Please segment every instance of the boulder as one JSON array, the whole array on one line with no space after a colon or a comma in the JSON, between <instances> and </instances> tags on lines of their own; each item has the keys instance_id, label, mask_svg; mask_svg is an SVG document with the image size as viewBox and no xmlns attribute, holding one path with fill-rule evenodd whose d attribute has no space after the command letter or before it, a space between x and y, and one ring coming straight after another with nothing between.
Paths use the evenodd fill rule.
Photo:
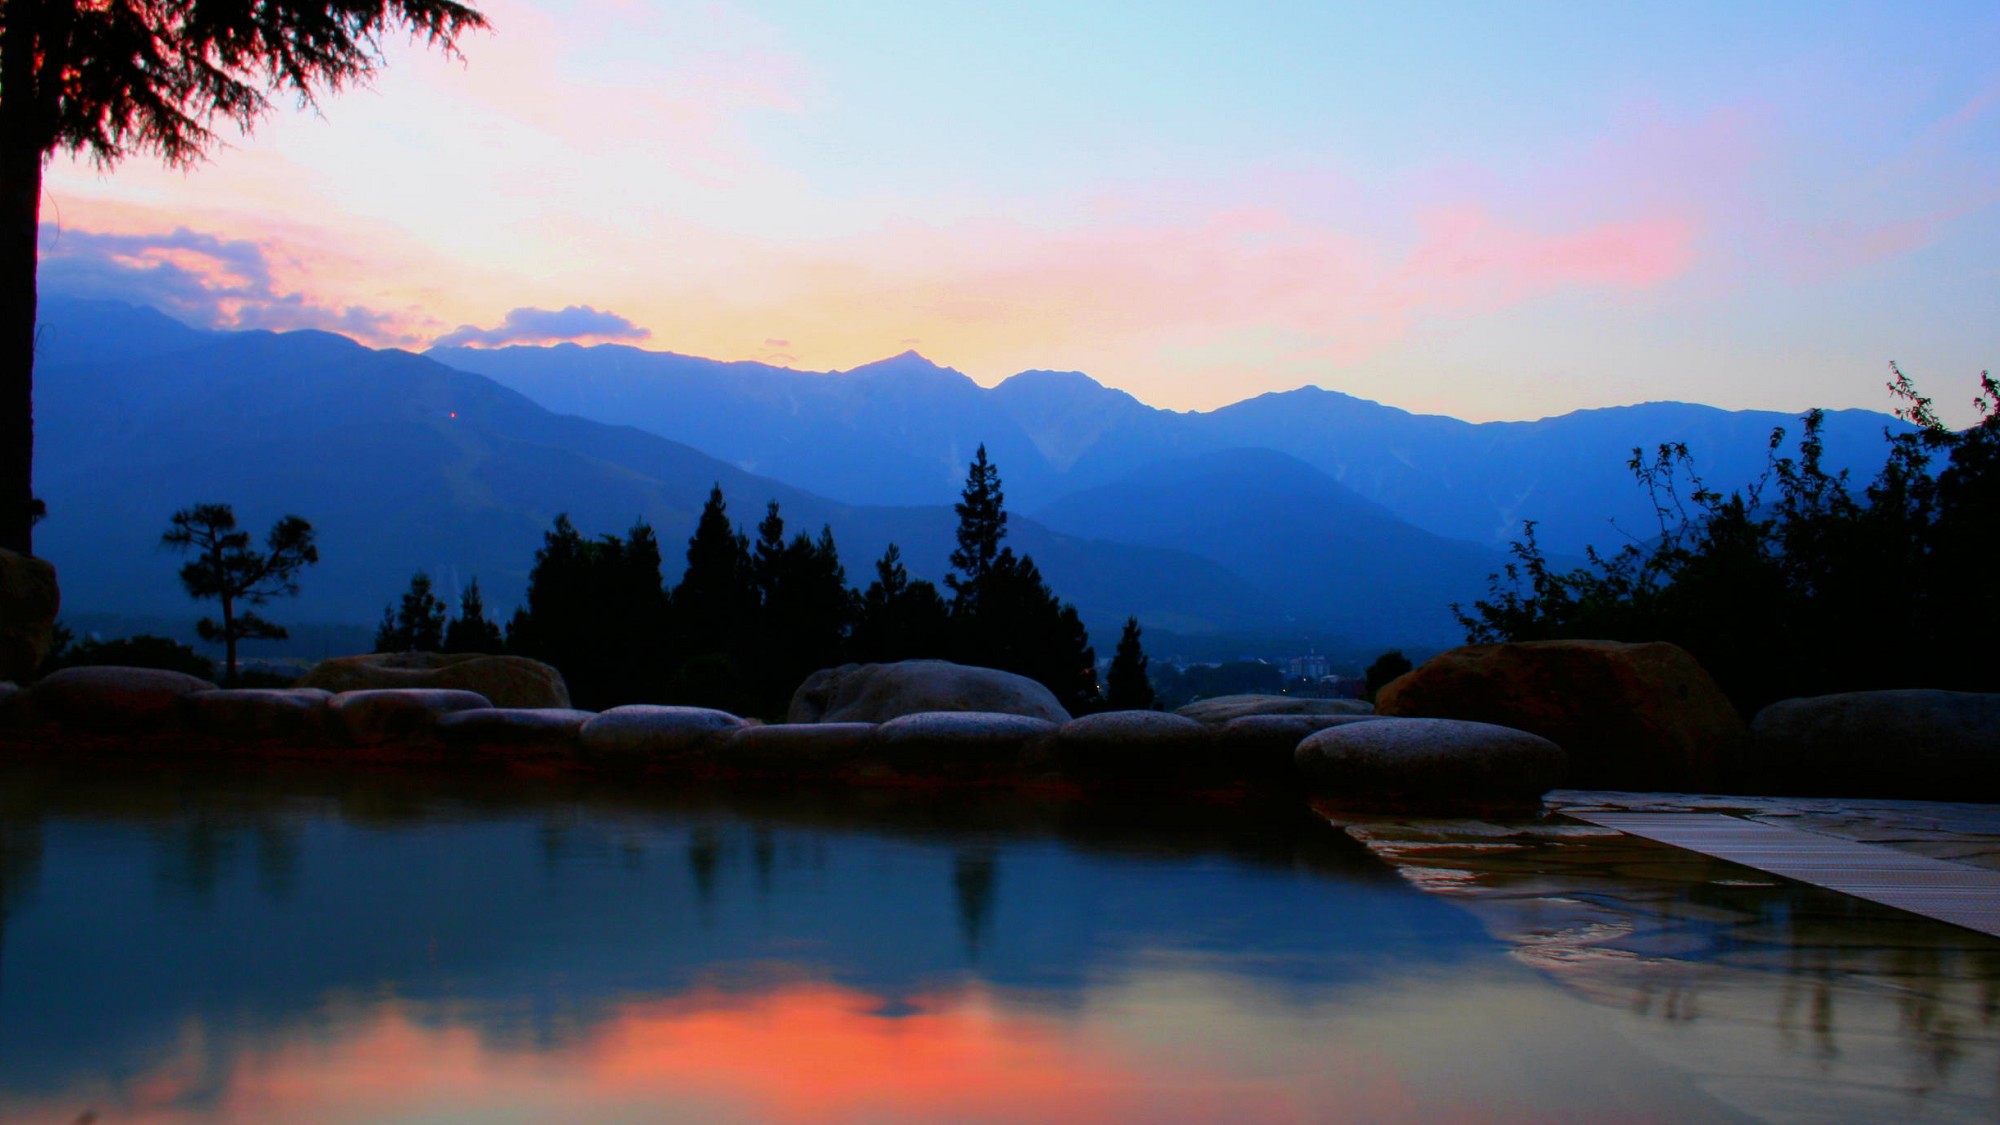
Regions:
<instances>
[{"instance_id":1,"label":"boulder","mask_svg":"<svg viewBox=\"0 0 2000 1125\"><path fill-rule=\"evenodd\" d=\"M795 692L788 711L787 723L880 722L918 713L959 711L1018 715L1059 723L1071 717L1047 688L1031 678L993 669L961 665L939 660L912 660L885 664L849 664L812 673Z\"/></svg>"},{"instance_id":2,"label":"boulder","mask_svg":"<svg viewBox=\"0 0 2000 1125\"><path fill-rule=\"evenodd\" d=\"M164 733L183 729L181 698L197 692L215 690L217 685L188 674L164 670L110 666L89 666L63 669L40 680L28 691L29 701L37 717L96 732L122 734Z\"/></svg>"},{"instance_id":3,"label":"boulder","mask_svg":"<svg viewBox=\"0 0 2000 1125\"><path fill-rule=\"evenodd\" d=\"M912 774L940 776L1010 774L1041 768L1044 747L1058 725L1045 719L1009 713L966 711L943 711L900 716L877 726L873 742L876 754L889 766Z\"/></svg>"},{"instance_id":4,"label":"boulder","mask_svg":"<svg viewBox=\"0 0 2000 1125\"><path fill-rule=\"evenodd\" d=\"M470 691L485 696L497 708L570 708L571 700L561 673L550 665L521 656L411 652L331 658L316 664L297 684L338 693L375 689L416 688Z\"/></svg>"},{"instance_id":5,"label":"boulder","mask_svg":"<svg viewBox=\"0 0 2000 1125\"><path fill-rule=\"evenodd\" d=\"M1217 725L1242 717L1257 715L1365 715L1374 713L1374 707L1366 701L1357 699L1332 699L1260 694L1240 694L1198 700L1176 709L1174 713L1206 724Z\"/></svg>"},{"instance_id":6,"label":"boulder","mask_svg":"<svg viewBox=\"0 0 2000 1125\"><path fill-rule=\"evenodd\" d=\"M12 681L0 681L0 738L23 733L29 725L27 706L27 693Z\"/></svg>"},{"instance_id":7,"label":"boulder","mask_svg":"<svg viewBox=\"0 0 2000 1125\"><path fill-rule=\"evenodd\" d=\"M1532 804L1562 779L1566 755L1555 743L1532 733L1491 724L1456 720L1387 718L1326 729L1304 738L1294 753L1300 781L1317 796L1344 806L1449 811L1519 807Z\"/></svg>"},{"instance_id":8,"label":"boulder","mask_svg":"<svg viewBox=\"0 0 2000 1125\"><path fill-rule=\"evenodd\" d=\"M1751 725L1751 769L1760 790L1852 797L1896 797L1988 802L2000 801L2000 694L1918 689L1857 692L1784 700L1761 709Z\"/></svg>"},{"instance_id":9,"label":"boulder","mask_svg":"<svg viewBox=\"0 0 2000 1125\"><path fill-rule=\"evenodd\" d=\"M801 723L743 727L735 731L719 755L728 768L778 775L824 775L855 767L872 760L877 725L869 723Z\"/></svg>"},{"instance_id":10,"label":"boulder","mask_svg":"<svg viewBox=\"0 0 2000 1125\"><path fill-rule=\"evenodd\" d=\"M575 753L580 742L580 731L597 713L570 709L477 708L441 715L436 722L436 735L449 746L462 749L493 749L505 751L566 755Z\"/></svg>"},{"instance_id":11,"label":"boulder","mask_svg":"<svg viewBox=\"0 0 2000 1125\"><path fill-rule=\"evenodd\" d=\"M683 758L716 748L747 723L736 715L714 709L680 706L628 705L608 709L586 722L580 730L580 747L584 756L611 761L647 762Z\"/></svg>"},{"instance_id":12,"label":"boulder","mask_svg":"<svg viewBox=\"0 0 2000 1125\"><path fill-rule=\"evenodd\" d=\"M1571 787L1685 791L1714 788L1724 772L1737 769L1748 732L1743 720L1704 669L1683 648L1663 642L1634 644L1590 639L1465 646L1442 653L1384 687L1378 695L1376 711L1388 716L1446 718L1496 724L1538 734L1558 744L1567 753L1571 772L1563 782Z\"/></svg>"},{"instance_id":13,"label":"boulder","mask_svg":"<svg viewBox=\"0 0 2000 1125\"><path fill-rule=\"evenodd\" d=\"M31 678L49 653L53 637L53 627L61 603L55 568L47 561L0 548L0 681L23 681Z\"/></svg>"},{"instance_id":14,"label":"boulder","mask_svg":"<svg viewBox=\"0 0 2000 1125\"><path fill-rule=\"evenodd\" d=\"M1252 714L1235 718L1208 728L1216 770L1229 778L1260 784L1296 784L1295 752L1300 742L1318 731L1354 723L1377 721L1380 717L1373 714Z\"/></svg>"},{"instance_id":15,"label":"boulder","mask_svg":"<svg viewBox=\"0 0 2000 1125\"><path fill-rule=\"evenodd\" d=\"M324 734L332 694L321 689L228 689L193 692L184 698L184 707L190 723L197 732L218 738L237 741L289 740L314 741Z\"/></svg>"},{"instance_id":16,"label":"boulder","mask_svg":"<svg viewBox=\"0 0 2000 1125\"><path fill-rule=\"evenodd\" d=\"M330 726L343 740L356 745L374 745L427 742L434 736L437 722L445 714L493 706L485 696L470 691L443 689L391 688L350 691L334 695L327 703Z\"/></svg>"},{"instance_id":17,"label":"boulder","mask_svg":"<svg viewBox=\"0 0 2000 1125\"><path fill-rule=\"evenodd\" d=\"M1100 712L1069 721L1056 729L1052 743L1057 764L1067 773L1079 778L1145 783L1210 772L1211 745L1206 727L1191 719L1163 712L1134 710Z\"/></svg>"}]
</instances>

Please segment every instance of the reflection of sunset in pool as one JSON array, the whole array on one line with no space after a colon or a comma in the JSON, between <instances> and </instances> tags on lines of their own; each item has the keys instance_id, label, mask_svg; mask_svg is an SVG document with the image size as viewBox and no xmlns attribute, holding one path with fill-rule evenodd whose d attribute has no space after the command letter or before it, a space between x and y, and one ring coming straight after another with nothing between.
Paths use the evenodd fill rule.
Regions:
<instances>
[{"instance_id":1,"label":"reflection of sunset in pool","mask_svg":"<svg viewBox=\"0 0 2000 1125\"><path fill-rule=\"evenodd\" d=\"M1826 1121L1937 1120L1981 1100L1992 1054L1958 996L1939 996L1965 1066L1931 1058L1944 1023L1917 1023L1865 977L1803 1038L1794 1029L1802 977L1760 936L1799 905L1770 888L1734 887L1689 903L1675 949L1698 949L1727 917L1740 967L1602 952L1571 965L1549 941L1543 915L1616 930L1604 906L1525 899L1503 927L1549 955L1527 958L1444 897L1418 890L1320 819L1271 820L1253 812L936 806L936 798L680 805L625 795L467 805L422 791L134 793L72 778L41 807L34 786L0 774L10 800L0 811L0 1121L10 1125L317 1125L671 1122L818 1125L950 1123L1622 1123L1770 1121L1764 1109L1816 1098ZM1988 973L1974 954L1938 948L1940 975ZM1901 989L1917 962L1887 960ZM1635 990L1619 974L1656 963ZM1647 1000L1661 972L1668 999Z\"/></svg>"}]
</instances>

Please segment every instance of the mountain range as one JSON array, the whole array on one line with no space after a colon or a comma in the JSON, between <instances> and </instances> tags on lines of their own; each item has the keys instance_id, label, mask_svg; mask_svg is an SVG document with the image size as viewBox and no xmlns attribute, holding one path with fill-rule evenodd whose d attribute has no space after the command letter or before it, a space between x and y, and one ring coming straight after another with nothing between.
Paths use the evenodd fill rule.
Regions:
<instances>
[{"instance_id":1,"label":"mountain range","mask_svg":"<svg viewBox=\"0 0 2000 1125\"><path fill-rule=\"evenodd\" d=\"M173 510L195 502L231 502L253 532L289 511L313 520L323 555L279 620L370 623L421 567L449 590L475 577L499 614L518 604L541 533L564 511L588 534L620 534L641 518L659 531L672 574L711 483L723 487L734 520L751 527L775 500L792 531L833 527L852 584L866 585L873 560L893 540L917 576L943 578L967 461L982 443L1002 470L1015 549L1033 554L1056 591L1076 603L1104 647L1127 613L1141 617L1153 650L1212 656L1318 648L1357 657L1392 645L1428 651L1459 639L1447 606L1479 595L1523 517L1540 519L1544 544L1564 553L1618 535L1608 521L1643 530L1649 512L1624 466L1632 446L1685 440L1715 483L1734 484L1762 468L1767 430L1786 417L1669 403L1576 413L1537 422L1476 424L1407 412L1316 388L1260 397L1204 414L1159 410L1075 372L1024 372L991 389L911 353L844 372L813 373L610 346L377 351L332 334L197 331L148 308L46 297L37 381L37 490L51 505L36 545L61 568L68 611L189 619L201 612L181 592L157 540ZM1850 410L1828 417L1828 461L1868 474L1879 460L1884 415Z\"/></svg>"}]
</instances>

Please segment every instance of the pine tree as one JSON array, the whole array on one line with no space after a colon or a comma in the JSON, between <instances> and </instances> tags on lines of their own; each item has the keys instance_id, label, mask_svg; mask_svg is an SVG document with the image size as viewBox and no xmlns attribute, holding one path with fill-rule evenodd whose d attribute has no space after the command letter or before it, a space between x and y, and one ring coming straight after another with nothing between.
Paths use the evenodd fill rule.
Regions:
<instances>
[{"instance_id":1,"label":"pine tree","mask_svg":"<svg viewBox=\"0 0 2000 1125\"><path fill-rule=\"evenodd\" d=\"M225 644L225 677L230 683L236 680L238 643L243 640L286 639L288 631L250 611L238 610L238 603L260 607L274 597L297 595L299 588L296 577L300 570L319 561L311 524L298 516L284 516L268 534L263 552L251 548L249 533L238 530L232 507L227 504L202 504L176 511L161 541L164 546L195 552L195 558L183 566L178 575L191 598L215 598L220 602L221 622L203 617L196 626L201 639Z\"/></svg>"},{"instance_id":2,"label":"pine tree","mask_svg":"<svg viewBox=\"0 0 2000 1125\"><path fill-rule=\"evenodd\" d=\"M947 575L946 584L953 593L952 607L955 614L975 613L983 585L1001 556L1007 518L1004 509L1004 495L997 466L992 465L982 442L970 467L960 501L953 507L960 521L956 533L957 547L949 557L953 572Z\"/></svg>"},{"instance_id":3,"label":"pine tree","mask_svg":"<svg viewBox=\"0 0 2000 1125\"><path fill-rule=\"evenodd\" d=\"M623 538L608 534L586 541L563 515L547 534L529 578L528 603L508 627L508 649L552 664L562 671L577 705L597 709L627 703L661 701L668 692L674 653L669 601L662 584L661 561L656 535L642 520Z\"/></svg>"},{"instance_id":4,"label":"pine tree","mask_svg":"<svg viewBox=\"0 0 2000 1125\"><path fill-rule=\"evenodd\" d=\"M921 579L912 580L901 560L900 549L892 542L875 565L877 576L859 600L852 641L852 659L865 662L886 662L923 658L943 658L952 654L949 607L931 582Z\"/></svg>"},{"instance_id":5,"label":"pine tree","mask_svg":"<svg viewBox=\"0 0 2000 1125\"><path fill-rule=\"evenodd\" d=\"M1148 659L1141 646L1141 630L1136 617L1128 617L1106 677L1106 702L1110 708L1120 710L1149 710L1156 705L1157 699L1148 674Z\"/></svg>"},{"instance_id":6,"label":"pine tree","mask_svg":"<svg viewBox=\"0 0 2000 1125\"><path fill-rule=\"evenodd\" d=\"M458 616L447 625L444 635L443 651L447 653L471 653L500 654L506 649L499 626L487 617L476 578L463 590Z\"/></svg>"},{"instance_id":7,"label":"pine tree","mask_svg":"<svg viewBox=\"0 0 2000 1125\"><path fill-rule=\"evenodd\" d=\"M402 595L400 606L392 610L386 608L375 639L375 651L380 652L443 652L447 615L446 604L434 594L432 580L426 572L418 571L412 577L409 590Z\"/></svg>"},{"instance_id":8,"label":"pine tree","mask_svg":"<svg viewBox=\"0 0 2000 1125\"><path fill-rule=\"evenodd\" d=\"M748 541L731 526L723 493L718 485L713 486L686 551L687 568L673 595L682 634L683 647L689 655L726 654L742 648L759 600Z\"/></svg>"}]
</instances>

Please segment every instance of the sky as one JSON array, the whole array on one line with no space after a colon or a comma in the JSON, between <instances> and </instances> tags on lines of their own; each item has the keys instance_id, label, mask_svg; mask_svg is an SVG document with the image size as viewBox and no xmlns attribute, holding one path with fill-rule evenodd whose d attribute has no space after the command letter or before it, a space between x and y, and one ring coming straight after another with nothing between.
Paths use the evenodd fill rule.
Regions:
<instances>
[{"instance_id":1,"label":"sky","mask_svg":"<svg viewBox=\"0 0 2000 1125\"><path fill-rule=\"evenodd\" d=\"M1022 369L1082 370L1155 406L1197 410L1308 384L1470 420L1537 418L1582 408L1671 399L1762 409L1892 406L1882 387L1893 359L1963 425L1980 371L2000 365L2000 5L1981 3L1376 4L1292 3L716 3L496 0L478 5L492 23L451 57L391 37L374 80L301 110L288 101L191 171L136 156L108 171L59 156L43 198L43 290L139 300L206 327L331 328L376 346L594 342L837 370L914 349L989 386Z\"/></svg>"}]
</instances>

